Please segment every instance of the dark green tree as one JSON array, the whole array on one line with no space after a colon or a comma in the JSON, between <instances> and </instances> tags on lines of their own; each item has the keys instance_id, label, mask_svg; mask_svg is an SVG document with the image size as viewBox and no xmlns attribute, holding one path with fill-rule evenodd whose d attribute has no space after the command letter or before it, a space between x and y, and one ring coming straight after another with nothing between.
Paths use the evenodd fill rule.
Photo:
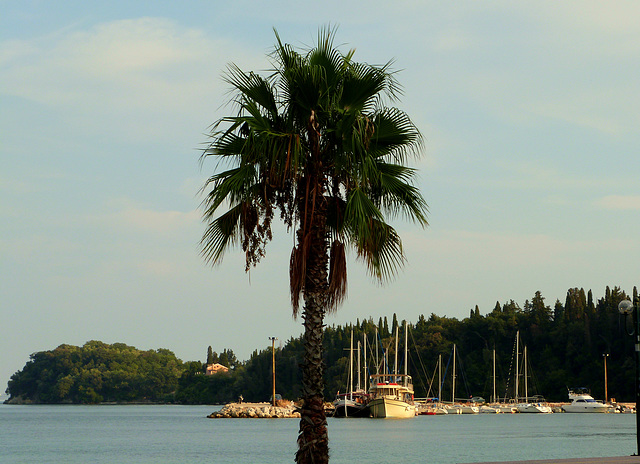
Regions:
<instances>
[{"instance_id":1,"label":"dark green tree","mask_svg":"<svg viewBox=\"0 0 640 464\"><path fill-rule=\"evenodd\" d=\"M344 53L333 47L335 30L322 29L315 47L301 52L282 42L276 33L277 44L271 56L274 68L268 77L244 72L234 65L229 66L226 81L233 89L238 110L237 115L220 118L213 126L212 139L202 158L213 157L221 168L205 183L204 217L207 227L202 239L202 253L207 262L218 263L231 244L240 243L245 254L247 269L258 263L272 237L271 224L276 208L287 227L295 232L295 242L290 261L290 292L294 316L298 315L301 299L304 330L304 361L302 365L302 408L296 461L300 463L328 463L328 434L324 411L322 346L324 315L338 307L346 294L346 247L352 246L374 277L385 281L405 262L400 237L387 221L388 216L403 215L426 227L426 203L413 182L415 171L405 165L408 155L419 153L421 138L418 130L404 112L385 105L399 96L399 87L389 65L375 66L353 61L354 50ZM220 207L229 209L218 216Z\"/></svg>"},{"instance_id":2,"label":"dark green tree","mask_svg":"<svg viewBox=\"0 0 640 464\"><path fill-rule=\"evenodd\" d=\"M214 362L212 347L210 346L209 345L207 353L206 364L213 364Z\"/></svg>"}]
</instances>

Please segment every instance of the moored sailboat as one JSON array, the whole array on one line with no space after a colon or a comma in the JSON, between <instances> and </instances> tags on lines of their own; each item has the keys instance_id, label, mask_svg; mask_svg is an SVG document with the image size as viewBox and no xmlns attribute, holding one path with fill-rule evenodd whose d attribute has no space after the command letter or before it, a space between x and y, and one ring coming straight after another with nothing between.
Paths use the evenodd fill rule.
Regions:
<instances>
[{"instance_id":1,"label":"moored sailboat","mask_svg":"<svg viewBox=\"0 0 640 464\"><path fill-rule=\"evenodd\" d=\"M369 396L365 390L360 387L360 345L358 341L357 357L358 363L358 379L356 388L354 391L353 384L353 330L351 336L349 367L349 390L345 393L338 393L333 403L334 409L333 417L369 417L369 411L368 406ZM365 338L365 370L366 368L366 336Z\"/></svg>"},{"instance_id":2,"label":"moored sailboat","mask_svg":"<svg viewBox=\"0 0 640 464\"><path fill-rule=\"evenodd\" d=\"M516 406L518 413L553 413L551 407L547 405L543 397L532 397L533 401L529 401L528 391L527 360L527 351L525 345L523 354L524 376L524 390L525 394L524 398L525 402L519 402ZM519 352L519 330L516 335L516 380L515 385L516 397L516 401L521 400L518 396L519 384L519 366L518 362Z\"/></svg>"}]
</instances>

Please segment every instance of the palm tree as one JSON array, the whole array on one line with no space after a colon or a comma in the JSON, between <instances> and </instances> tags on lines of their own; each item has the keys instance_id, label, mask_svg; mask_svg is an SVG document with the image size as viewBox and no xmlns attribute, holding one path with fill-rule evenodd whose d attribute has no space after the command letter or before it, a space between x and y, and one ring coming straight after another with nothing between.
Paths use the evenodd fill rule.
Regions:
<instances>
[{"instance_id":1,"label":"palm tree","mask_svg":"<svg viewBox=\"0 0 640 464\"><path fill-rule=\"evenodd\" d=\"M392 276L405 259L400 238L384 217L402 215L425 227L427 206L420 192L412 183L416 171L403 164L409 155L419 155L421 135L405 112L385 106L385 100L394 101L401 92L389 65L375 66L352 61L354 49L345 54L333 47L335 28L320 29L316 46L301 53L283 42L274 30L277 42L271 57L274 69L266 78L230 64L224 78L234 92L238 115L223 117L212 126L211 139L200 160L211 156L219 163L216 172L204 184L203 217L207 226L201 241L202 256L211 264L218 263L229 246L240 244L246 256L246 271L258 263L271 239L271 225L276 209L290 231L294 230L296 239L290 260L290 291L294 317L298 316L301 299L305 349L302 370L303 384L300 429L296 463L326 463L329 458L327 426L324 410L322 345L324 316L338 307L346 295L346 249L349 245L365 263L372 275L383 281Z\"/></svg>"}]
</instances>

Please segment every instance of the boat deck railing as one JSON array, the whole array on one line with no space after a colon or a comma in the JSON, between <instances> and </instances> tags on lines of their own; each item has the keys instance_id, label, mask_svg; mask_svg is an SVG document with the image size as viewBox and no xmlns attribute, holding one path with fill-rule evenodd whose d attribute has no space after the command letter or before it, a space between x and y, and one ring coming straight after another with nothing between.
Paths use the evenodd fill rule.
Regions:
<instances>
[{"instance_id":1,"label":"boat deck railing","mask_svg":"<svg viewBox=\"0 0 640 464\"><path fill-rule=\"evenodd\" d=\"M374 374L370 376L370 383L380 385L399 385L413 390L412 378L410 375L398 374Z\"/></svg>"}]
</instances>

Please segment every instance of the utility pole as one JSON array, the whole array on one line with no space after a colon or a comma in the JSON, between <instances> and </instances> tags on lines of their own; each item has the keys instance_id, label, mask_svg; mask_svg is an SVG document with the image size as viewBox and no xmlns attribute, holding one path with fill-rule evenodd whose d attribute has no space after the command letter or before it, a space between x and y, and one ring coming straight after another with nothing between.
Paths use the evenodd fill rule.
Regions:
<instances>
[{"instance_id":1,"label":"utility pole","mask_svg":"<svg viewBox=\"0 0 640 464\"><path fill-rule=\"evenodd\" d=\"M269 338L272 342L272 404L275 408L276 404L276 400L275 375L275 343L276 337L269 337Z\"/></svg>"}]
</instances>

